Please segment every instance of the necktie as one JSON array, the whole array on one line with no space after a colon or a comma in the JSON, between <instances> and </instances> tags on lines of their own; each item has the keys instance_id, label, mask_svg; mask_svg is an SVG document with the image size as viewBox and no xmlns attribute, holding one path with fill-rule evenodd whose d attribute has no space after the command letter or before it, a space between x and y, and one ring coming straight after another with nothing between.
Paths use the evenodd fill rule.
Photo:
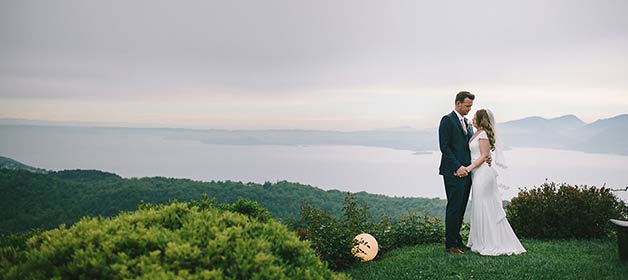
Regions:
<instances>
[{"instance_id":1,"label":"necktie","mask_svg":"<svg viewBox=\"0 0 628 280\"><path fill-rule=\"evenodd\" d=\"M467 134L468 132L468 130L466 124L466 119L464 118L459 119L461 120L462 126L464 130L464 133Z\"/></svg>"}]
</instances>

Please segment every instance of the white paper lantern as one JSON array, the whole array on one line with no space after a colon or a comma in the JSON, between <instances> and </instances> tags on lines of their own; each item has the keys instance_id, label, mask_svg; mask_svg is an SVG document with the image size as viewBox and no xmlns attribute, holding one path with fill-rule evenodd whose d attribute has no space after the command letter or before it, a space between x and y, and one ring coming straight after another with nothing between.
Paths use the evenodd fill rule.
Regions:
<instances>
[{"instance_id":1,"label":"white paper lantern","mask_svg":"<svg viewBox=\"0 0 628 280\"><path fill-rule=\"evenodd\" d=\"M364 262L369 261L375 258L378 252L378 244L376 240L372 235L365 233L361 233L354 238L354 241L357 241L359 243L352 249L352 253L359 258Z\"/></svg>"}]
</instances>

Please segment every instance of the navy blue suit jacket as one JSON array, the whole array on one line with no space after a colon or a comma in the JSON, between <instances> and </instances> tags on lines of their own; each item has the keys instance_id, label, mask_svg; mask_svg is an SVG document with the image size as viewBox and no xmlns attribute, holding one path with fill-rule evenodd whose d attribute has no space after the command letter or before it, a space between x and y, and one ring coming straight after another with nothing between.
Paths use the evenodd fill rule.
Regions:
<instances>
[{"instance_id":1,"label":"navy blue suit jacket","mask_svg":"<svg viewBox=\"0 0 628 280\"><path fill-rule=\"evenodd\" d=\"M450 114L446 115L441 119L438 132L439 136L439 144L442 155L439 170L439 175L452 176L462 166L467 166L471 164L470 152L468 142L474 133L471 125L467 125L469 132L465 134L464 129L454 110Z\"/></svg>"}]
</instances>

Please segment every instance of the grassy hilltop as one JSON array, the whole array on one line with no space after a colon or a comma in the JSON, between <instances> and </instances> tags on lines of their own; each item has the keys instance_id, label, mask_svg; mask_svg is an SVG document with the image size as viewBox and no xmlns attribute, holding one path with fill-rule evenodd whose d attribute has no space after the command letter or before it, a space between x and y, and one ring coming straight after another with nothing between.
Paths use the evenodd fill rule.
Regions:
<instances>
[{"instance_id":1,"label":"grassy hilltop","mask_svg":"<svg viewBox=\"0 0 628 280\"><path fill-rule=\"evenodd\" d=\"M529 279L625 279L628 275L628 263L621 261L617 255L617 245L615 239L577 240L545 240L523 239L522 243L528 252L515 256L483 256L473 253L468 253L458 256L445 253L442 244L434 244L420 245L398 249L387 254L373 262L365 263L359 263L344 271L357 280L394 279L480 279L485 280L496 279L522 280Z\"/></svg>"}]
</instances>

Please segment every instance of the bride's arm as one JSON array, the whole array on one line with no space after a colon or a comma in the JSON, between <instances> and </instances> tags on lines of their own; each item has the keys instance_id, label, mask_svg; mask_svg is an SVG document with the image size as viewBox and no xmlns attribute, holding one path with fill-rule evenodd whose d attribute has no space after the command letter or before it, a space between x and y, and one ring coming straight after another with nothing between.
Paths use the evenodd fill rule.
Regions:
<instances>
[{"instance_id":1,"label":"bride's arm","mask_svg":"<svg viewBox=\"0 0 628 280\"><path fill-rule=\"evenodd\" d=\"M481 154L479 158L475 160L472 164L467 167L466 168L467 172L469 172L479 166L483 163L487 161L487 160L490 156L490 145L489 140L484 138L480 138L479 140L478 138L479 143L480 151Z\"/></svg>"}]
</instances>

